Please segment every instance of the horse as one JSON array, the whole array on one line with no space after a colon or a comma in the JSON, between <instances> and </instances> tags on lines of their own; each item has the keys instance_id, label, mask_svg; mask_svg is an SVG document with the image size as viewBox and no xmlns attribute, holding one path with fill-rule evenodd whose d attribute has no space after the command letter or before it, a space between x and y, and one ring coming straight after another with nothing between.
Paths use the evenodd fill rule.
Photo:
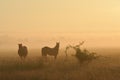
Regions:
<instances>
[{"instance_id":1,"label":"horse","mask_svg":"<svg viewBox=\"0 0 120 80\"><path fill-rule=\"evenodd\" d=\"M27 47L26 46L22 46L22 44L18 44L19 48L18 51L18 55L19 55L21 59L25 59L28 53Z\"/></svg>"},{"instance_id":2,"label":"horse","mask_svg":"<svg viewBox=\"0 0 120 80\"><path fill-rule=\"evenodd\" d=\"M57 42L56 43L56 44L54 48L47 47L43 47L42 50L42 56L46 57L47 55L54 56L55 60L56 59L59 51L59 44L61 43Z\"/></svg>"}]
</instances>

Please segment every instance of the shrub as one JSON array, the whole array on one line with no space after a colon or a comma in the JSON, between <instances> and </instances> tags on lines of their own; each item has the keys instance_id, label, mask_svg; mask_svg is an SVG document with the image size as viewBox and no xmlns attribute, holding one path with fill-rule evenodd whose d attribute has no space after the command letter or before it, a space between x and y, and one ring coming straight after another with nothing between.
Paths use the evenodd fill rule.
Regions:
<instances>
[{"instance_id":1,"label":"shrub","mask_svg":"<svg viewBox=\"0 0 120 80\"><path fill-rule=\"evenodd\" d=\"M80 43L79 45L73 46L70 45L66 47L66 51L65 52L67 56L67 51L69 48L73 48L76 52L75 55L72 56L75 56L80 62L89 61L90 61L97 58L98 57L96 53L92 52L89 52L87 49L81 50L80 46L83 45L84 42Z\"/></svg>"}]
</instances>

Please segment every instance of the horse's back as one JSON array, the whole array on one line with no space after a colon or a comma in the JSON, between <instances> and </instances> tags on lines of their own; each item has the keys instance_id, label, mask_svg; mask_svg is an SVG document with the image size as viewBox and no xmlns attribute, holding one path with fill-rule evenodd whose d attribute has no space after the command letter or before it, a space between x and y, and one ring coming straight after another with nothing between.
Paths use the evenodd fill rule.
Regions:
<instances>
[{"instance_id":1,"label":"horse's back","mask_svg":"<svg viewBox=\"0 0 120 80\"><path fill-rule=\"evenodd\" d=\"M49 53L51 48L47 47L43 47L42 50L42 55L47 55L48 51Z\"/></svg>"}]
</instances>

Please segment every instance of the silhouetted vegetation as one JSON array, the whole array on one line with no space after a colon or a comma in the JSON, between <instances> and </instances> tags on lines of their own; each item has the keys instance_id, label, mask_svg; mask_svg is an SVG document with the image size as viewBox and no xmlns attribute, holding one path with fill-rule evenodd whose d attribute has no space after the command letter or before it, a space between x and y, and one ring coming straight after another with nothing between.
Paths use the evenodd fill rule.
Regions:
<instances>
[{"instance_id":1,"label":"silhouetted vegetation","mask_svg":"<svg viewBox=\"0 0 120 80\"><path fill-rule=\"evenodd\" d=\"M30 60L21 61L12 59L12 60L7 61L7 59L4 63L0 63L3 65L0 65L0 72L9 71L7 72L16 71L20 71L33 70L40 69L44 67L44 64L42 60L38 60L36 59L32 60L28 59Z\"/></svg>"},{"instance_id":2,"label":"silhouetted vegetation","mask_svg":"<svg viewBox=\"0 0 120 80\"><path fill-rule=\"evenodd\" d=\"M67 55L67 51L69 48L73 48L76 52L75 55L72 56L75 56L80 62L89 61L90 61L99 57L100 56L96 56L98 55L94 52L89 52L87 49L81 50L80 46L84 44L84 41L75 46L72 46L70 45L66 47L66 51L65 51Z\"/></svg>"}]
</instances>

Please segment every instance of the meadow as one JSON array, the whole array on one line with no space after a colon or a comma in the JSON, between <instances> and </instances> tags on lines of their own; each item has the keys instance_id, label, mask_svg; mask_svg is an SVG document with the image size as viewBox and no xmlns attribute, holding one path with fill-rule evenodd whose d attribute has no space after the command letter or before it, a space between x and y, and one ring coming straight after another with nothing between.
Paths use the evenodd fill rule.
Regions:
<instances>
[{"instance_id":1,"label":"meadow","mask_svg":"<svg viewBox=\"0 0 120 80\"><path fill-rule=\"evenodd\" d=\"M47 60L44 60L41 55L40 50L33 50L29 51L29 54L25 60L21 60L19 56L18 55L17 51L0 51L0 80L120 80L120 53L119 49L90 49L96 52L97 54L101 55L100 57L88 63L89 62L79 63L79 62L75 57L71 56L71 54L67 57L65 56L64 51L65 50L60 50L59 53L58 57L55 61L53 57L49 56L48 55Z\"/></svg>"}]
</instances>

